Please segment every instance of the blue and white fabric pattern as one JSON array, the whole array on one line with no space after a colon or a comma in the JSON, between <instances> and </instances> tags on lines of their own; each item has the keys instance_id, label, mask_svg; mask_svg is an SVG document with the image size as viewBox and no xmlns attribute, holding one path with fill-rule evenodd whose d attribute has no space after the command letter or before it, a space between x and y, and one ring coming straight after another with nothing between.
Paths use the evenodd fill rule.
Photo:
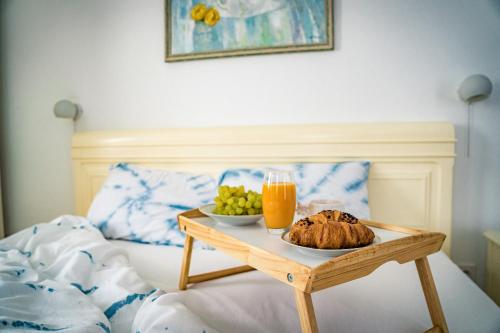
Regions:
<instances>
[{"instance_id":1,"label":"blue and white fabric pattern","mask_svg":"<svg viewBox=\"0 0 500 333\"><path fill-rule=\"evenodd\" d=\"M47 224L42 224L26 229L0 241L0 332L28 332L39 331L73 333L99 333L122 332L146 333L161 332L216 332L182 303L180 294L174 292L166 294L154 288L141 279L128 260L127 254L104 239L101 233L87 219L71 216L63 216Z\"/></svg>"},{"instance_id":2,"label":"blue and white fabric pattern","mask_svg":"<svg viewBox=\"0 0 500 333\"><path fill-rule=\"evenodd\" d=\"M328 163L302 163L298 164L269 166L270 169L276 169L289 170L294 172L297 190L297 198L298 202L304 205L308 205L312 200L340 200L343 204L344 210L359 218L365 219L369 219L370 215L368 203L368 189L367 185L370 166L370 162L366 161L356 161L352 162ZM247 188L256 191L261 192L266 168L234 168L224 170L220 175L218 181L218 185L228 185L232 186L243 185Z\"/></svg>"},{"instance_id":3,"label":"blue and white fabric pattern","mask_svg":"<svg viewBox=\"0 0 500 333\"><path fill-rule=\"evenodd\" d=\"M119 163L111 167L109 175L100 191L96 196L88 213L88 219L98 227L106 238L127 240L144 243L149 243L161 245L172 245L182 247L184 243L184 236L177 228L177 215L184 211L198 207L211 202L216 194L216 180L207 175L198 175L187 173L139 168L125 163Z\"/></svg>"}]
</instances>

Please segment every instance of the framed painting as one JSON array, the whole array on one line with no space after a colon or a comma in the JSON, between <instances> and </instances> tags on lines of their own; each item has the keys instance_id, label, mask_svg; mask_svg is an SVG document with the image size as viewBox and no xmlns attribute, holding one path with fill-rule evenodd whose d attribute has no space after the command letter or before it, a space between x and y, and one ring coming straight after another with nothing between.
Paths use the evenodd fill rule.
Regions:
<instances>
[{"instance_id":1,"label":"framed painting","mask_svg":"<svg viewBox=\"0 0 500 333\"><path fill-rule=\"evenodd\" d=\"M333 50L333 0L165 0L166 21L166 62L221 57L321 50Z\"/></svg>"}]
</instances>

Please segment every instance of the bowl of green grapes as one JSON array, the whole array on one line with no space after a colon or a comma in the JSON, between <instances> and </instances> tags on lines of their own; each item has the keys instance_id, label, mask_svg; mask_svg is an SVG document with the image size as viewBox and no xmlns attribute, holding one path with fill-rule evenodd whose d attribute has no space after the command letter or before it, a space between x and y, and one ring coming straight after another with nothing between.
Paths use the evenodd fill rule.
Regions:
<instances>
[{"instance_id":1,"label":"bowl of green grapes","mask_svg":"<svg viewBox=\"0 0 500 333\"><path fill-rule=\"evenodd\" d=\"M211 204L200 207L199 210L205 215L210 217L219 223L235 226L241 226L253 224L259 221L263 217L262 212L262 194L249 190L246 192L244 186L230 186L224 185L218 187L218 194L214 199L214 204Z\"/></svg>"}]
</instances>

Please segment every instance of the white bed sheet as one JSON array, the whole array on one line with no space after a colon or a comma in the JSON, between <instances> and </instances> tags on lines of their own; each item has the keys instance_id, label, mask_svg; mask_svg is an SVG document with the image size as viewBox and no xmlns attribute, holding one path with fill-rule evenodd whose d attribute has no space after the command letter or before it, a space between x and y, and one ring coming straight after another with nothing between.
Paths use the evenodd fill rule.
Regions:
<instances>
[{"instance_id":1,"label":"white bed sheet","mask_svg":"<svg viewBox=\"0 0 500 333\"><path fill-rule=\"evenodd\" d=\"M432 327L414 263L403 264L387 263L369 276L313 294L313 300L320 332L422 332ZM250 272L198 284L181 293L185 304L214 328L222 332L254 333L259 332L301 332L292 288L259 272ZM500 332L500 309L441 251L429 257L430 263L450 332ZM129 254L131 262L142 277L156 287L169 291L177 290L183 248L148 245L121 241L112 241L115 245L126 250ZM242 264L219 251L194 249L190 274L196 274Z\"/></svg>"}]
</instances>

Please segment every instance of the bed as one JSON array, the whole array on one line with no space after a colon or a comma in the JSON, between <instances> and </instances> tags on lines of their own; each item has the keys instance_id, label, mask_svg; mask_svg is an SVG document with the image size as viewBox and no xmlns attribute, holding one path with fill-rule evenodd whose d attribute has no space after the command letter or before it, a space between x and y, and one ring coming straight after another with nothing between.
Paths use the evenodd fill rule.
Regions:
<instances>
[{"instance_id":1,"label":"bed","mask_svg":"<svg viewBox=\"0 0 500 333\"><path fill-rule=\"evenodd\" d=\"M372 162L369 179L370 208L372 219L392 224L442 232L447 235L442 251L429 257L450 332L500 332L500 310L448 257L452 244L451 234L452 226L451 206L455 137L453 125L445 123L401 123L377 124L340 124L174 129L165 130L76 133L72 145L76 214L84 216L105 178L110 164L118 162L128 162L145 167L206 173L215 175L226 167L255 166L301 162L332 162L358 160L368 160ZM339 286L314 296L320 332L420 332L431 326L414 265L391 263L382 267L368 277ZM189 308L220 332L298 332L300 328L295 312L295 303L287 287L258 272L251 272L197 285L179 294ZM112 241L114 245L127 252L139 275L157 287L170 292L176 292L183 249L118 241ZM235 261L219 252L198 249L192 267L194 273L234 266Z\"/></svg>"}]
</instances>

